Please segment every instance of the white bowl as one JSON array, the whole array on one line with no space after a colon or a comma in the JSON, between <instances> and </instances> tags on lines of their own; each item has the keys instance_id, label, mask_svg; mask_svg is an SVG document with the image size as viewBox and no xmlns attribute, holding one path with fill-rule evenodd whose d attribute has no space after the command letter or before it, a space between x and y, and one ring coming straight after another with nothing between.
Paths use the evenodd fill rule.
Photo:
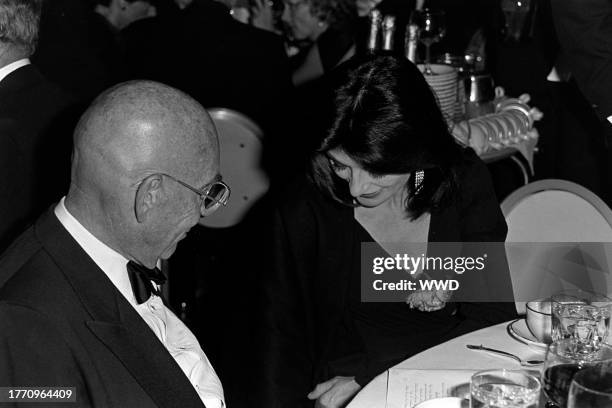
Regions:
<instances>
[{"instance_id":1,"label":"white bowl","mask_svg":"<svg viewBox=\"0 0 612 408\"><path fill-rule=\"evenodd\" d=\"M529 330L538 341L547 344L551 343L552 318L551 307L551 302L549 298L527 302L526 307L526 323Z\"/></svg>"}]
</instances>

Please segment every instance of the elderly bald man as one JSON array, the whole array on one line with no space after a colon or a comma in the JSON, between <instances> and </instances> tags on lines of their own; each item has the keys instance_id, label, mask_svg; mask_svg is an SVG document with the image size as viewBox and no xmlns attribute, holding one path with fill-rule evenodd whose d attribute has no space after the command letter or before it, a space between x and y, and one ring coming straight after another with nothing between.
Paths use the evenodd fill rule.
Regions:
<instances>
[{"instance_id":1,"label":"elderly bald man","mask_svg":"<svg viewBox=\"0 0 612 408\"><path fill-rule=\"evenodd\" d=\"M219 379L192 333L163 303L159 295L159 284L165 279L156 267L160 259L171 257L178 243L199 220L227 202L230 189L220 181L218 140L215 129L206 111L195 101L179 91L158 83L138 81L121 84L110 89L97 98L82 117L75 131L71 184L68 194L18 239L0 260L0 387L74 387L77 406L120 407L224 407L224 395ZM137 301L131 282L149 290L143 304Z\"/></svg>"}]
</instances>

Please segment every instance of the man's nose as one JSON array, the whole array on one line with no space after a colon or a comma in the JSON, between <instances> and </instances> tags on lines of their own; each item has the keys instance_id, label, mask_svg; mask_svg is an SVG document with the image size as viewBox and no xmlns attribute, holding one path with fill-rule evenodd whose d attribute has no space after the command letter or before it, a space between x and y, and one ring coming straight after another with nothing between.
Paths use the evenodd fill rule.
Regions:
<instances>
[{"instance_id":1,"label":"man's nose","mask_svg":"<svg viewBox=\"0 0 612 408\"><path fill-rule=\"evenodd\" d=\"M350 193L353 197L357 197L365 193L367 193L370 185L370 179L366 172L359 170L355 170L357 171L353 171L352 176L349 182Z\"/></svg>"},{"instance_id":2,"label":"man's nose","mask_svg":"<svg viewBox=\"0 0 612 408\"><path fill-rule=\"evenodd\" d=\"M287 4L284 4L284 8L281 17L281 21L282 21L286 23L290 23L291 22L289 8L291 7Z\"/></svg>"}]
</instances>

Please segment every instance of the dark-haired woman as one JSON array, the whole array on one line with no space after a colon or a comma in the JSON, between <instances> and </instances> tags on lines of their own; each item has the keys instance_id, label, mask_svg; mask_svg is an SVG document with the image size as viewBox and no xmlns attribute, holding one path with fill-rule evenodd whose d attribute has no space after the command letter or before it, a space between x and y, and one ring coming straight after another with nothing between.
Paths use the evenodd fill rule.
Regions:
<instances>
[{"instance_id":1,"label":"dark-haired woman","mask_svg":"<svg viewBox=\"0 0 612 408\"><path fill-rule=\"evenodd\" d=\"M507 227L497 201L485 166L473 152L455 144L431 91L418 69L408 61L390 56L370 56L348 61L342 68L341 82L337 88L334 121L314 158L311 176L302 183L296 183L279 197L274 224L274 265L265 281L267 296L265 395L262 407L342 407L374 376L411 355L464 333L512 318L515 313L514 304L446 303L447 297L436 296L415 308L411 303L362 303L360 299L360 250L362 242L376 242L385 250L384 243L464 242L505 241Z\"/></svg>"}]
</instances>

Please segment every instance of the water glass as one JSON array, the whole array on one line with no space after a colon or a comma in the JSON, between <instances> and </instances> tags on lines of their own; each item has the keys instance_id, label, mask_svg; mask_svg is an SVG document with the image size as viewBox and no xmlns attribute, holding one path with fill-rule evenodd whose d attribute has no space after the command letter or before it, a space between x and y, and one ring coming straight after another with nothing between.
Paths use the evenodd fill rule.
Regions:
<instances>
[{"instance_id":1,"label":"water glass","mask_svg":"<svg viewBox=\"0 0 612 408\"><path fill-rule=\"evenodd\" d=\"M605 362L585 369L577 373L573 379L569 390L568 401L568 408L589 408L612 407L612 362Z\"/></svg>"},{"instance_id":2,"label":"water glass","mask_svg":"<svg viewBox=\"0 0 612 408\"><path fill-rule=\"evenodd\" d=\"M564 339L571 339L575 341L576 352L588 354L598 350L599 346L605 341L610 327L610 317L612 309L612 300L602 295L581 290L574 290L561 292L552 296L552 340L556 341Z\"/></svg>"},{"instance_id":3,"label":"water glass","mask_svg":"<svg viewBox=\"0 0 612 408\"><path fill-rule=\"evenodd\" d=\"M495 370L481 371L476 373L472 376L470 385L471 399L470 408L499 408L503 407L524 408L536 408L539 399L541 386L538 378L523 371L519 370Z\"/></svg>"}]
</instances>

